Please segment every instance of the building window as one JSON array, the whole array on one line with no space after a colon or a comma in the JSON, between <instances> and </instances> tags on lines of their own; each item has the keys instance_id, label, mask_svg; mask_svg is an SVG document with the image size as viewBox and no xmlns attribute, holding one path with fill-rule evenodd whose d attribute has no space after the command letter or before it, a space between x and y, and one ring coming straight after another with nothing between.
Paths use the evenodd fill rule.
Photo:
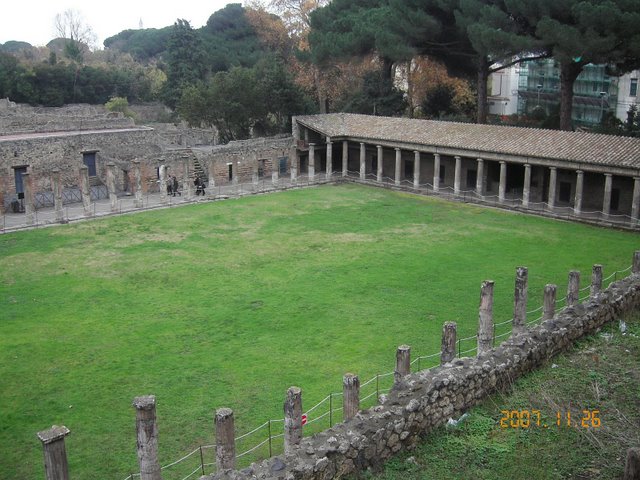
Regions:
<instances>
[{"instance_id":1,"label":"building window","mask_svg":"<svg viewBox=\"0 0 640 480\"><path fill-rule=\"evenodd\" d=\"M265 169L266 161L265 159L260 159L258 162L258 176L259 178L263 178L265 173Z\"/></svg>"},{"instance_id":2,"label":"building window","mask_svg":"<svg viewBox=\"0 0 640 480\"><path fill-rule=\"evenodd\" d=\"M280 157L279 160L279 174L286 174L287 170L287 167L288 157Z\"/></svg>"},{"instance_id":3,"label":"building window","mask_svg":"<svg viewBox=\"0 0 640 480\"><path fill-rule=\"evenodd\" d=\"M94 177L97 175L96 164L96 152L83 152L83 162L88 168L88 174L90 177Z\"/></svg>"},{"instance_id":4,"label":"building window","mask_svg":"<svg viewBox=\"0 0 640 480\"><path fill-rule=\"evenodd\" d=\"M630 83L630 91L629 95L633 97L637 96L638 80L637 78L631 78Z\"/></svg>"}]
</instances>

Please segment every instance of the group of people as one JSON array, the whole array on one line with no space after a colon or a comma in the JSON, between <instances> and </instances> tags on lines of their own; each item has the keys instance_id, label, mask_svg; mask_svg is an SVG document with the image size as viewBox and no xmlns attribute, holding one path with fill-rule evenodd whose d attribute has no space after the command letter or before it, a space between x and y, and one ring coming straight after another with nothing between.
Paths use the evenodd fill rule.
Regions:
<instances>
[{"instance_id":1,"label":"group of people","mask_svg":"<svg viewBox=\"0 0 640 480\"><path fill-rule=\"evenodd\" d=\"M178 181L174 174L167 180L167 195L172 196L181 195L179 188ZM204 182L197 175L194 182L196 188L196 192L195 192L197 196L202 195L203 197L206 193L205 190L205 186Z\"/></svg>"}]
</instances>

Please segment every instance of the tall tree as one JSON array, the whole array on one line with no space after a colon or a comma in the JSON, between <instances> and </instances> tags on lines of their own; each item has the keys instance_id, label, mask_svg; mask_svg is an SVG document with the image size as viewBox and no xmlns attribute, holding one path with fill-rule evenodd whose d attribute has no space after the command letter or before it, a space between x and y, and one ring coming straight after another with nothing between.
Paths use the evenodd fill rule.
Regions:
<instances>
[{"instance_id":1,"label":"tall tree","mask_svg":"<svg viewBox=\"0 0 640 480\"><path fill-rule=\"evenodd\" d=\"M91 27L84 20L80 12L72 9L68 9L63 12L56 14L54 23L57 36L66 39L65 50L65 54L68 58L77 63L83 63L85 53L91 48L95 46L96 40L96 36Z\"/></svg>"}]
</instances>

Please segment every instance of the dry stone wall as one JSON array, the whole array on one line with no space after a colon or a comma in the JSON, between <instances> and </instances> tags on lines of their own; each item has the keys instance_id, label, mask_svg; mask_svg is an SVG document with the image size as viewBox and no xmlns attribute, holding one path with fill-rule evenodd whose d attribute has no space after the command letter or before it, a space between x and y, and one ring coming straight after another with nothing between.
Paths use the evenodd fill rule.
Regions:
<instances>
[{"instance_id":1,"label":"dry stone wall","mask_svg":"<svg viewBox=\"0 0 640 480\"><path fill-rule=\"evenodd\" d=\"M322 480L338 478L378 466L399 451L413 448L423 435L444 424L451 417L456 418L494 391L542 364L553 356L569 347L576 339L594 332L606 323L640 309L640 275L633 275L614 284L591 300L583 304L567 308L553 318L474 358L457 359L440 367L405 376L392 390L380 406L358 413L354 418L321 433L304 439L286 455L272 458L240 471L228 471L200 478L204 480L276 479L281 480Z\"/></svg>"}]
</instances>

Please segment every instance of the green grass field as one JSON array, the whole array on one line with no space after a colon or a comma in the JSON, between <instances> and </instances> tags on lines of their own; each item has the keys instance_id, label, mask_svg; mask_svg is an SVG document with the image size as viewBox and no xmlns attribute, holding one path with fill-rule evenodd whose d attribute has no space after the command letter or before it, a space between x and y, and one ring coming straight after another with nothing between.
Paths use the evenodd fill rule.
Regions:
<instances>
[{"instance_id":1,"label":"green grass field","mask_svg":"<svg viewBox=\"0 0 640 480\"><path fill-rule=\"evenodd\" d=\"M442 322L457 320L459 337L475 335L480 284L485 279L495 280L495 321L511 318L515 267L529 266L529 309L540 306L544 283L557 283L563 297L569 269L581 269L585 286L589 282L592 263L604 264L605 275L630 266L633 251L640 247L638 234L601 229L360 186L323 187L148 212L0 236L0 479L44 478L41 446L35 432L63 423L72 431L66 442L72 479L102 478L120 480L136 469L134 396L149 394L157 395L161 464L170 463L199 445L214 443L213 411L225 405L234 409L237 433L244 433L270 419L281 418L285 390L293 384L303 388L303 409L307 409L333 392L340 392L344 372L355 372L364 380L393 369L397 345L411 344L413 356L431 354L439 350ZM165 480L186 476L182 470L165 474ZM213 451L207 451L205 462L213 462ZM315 426L328 427L326 418Z\"/></svg>"}]
</instances>

